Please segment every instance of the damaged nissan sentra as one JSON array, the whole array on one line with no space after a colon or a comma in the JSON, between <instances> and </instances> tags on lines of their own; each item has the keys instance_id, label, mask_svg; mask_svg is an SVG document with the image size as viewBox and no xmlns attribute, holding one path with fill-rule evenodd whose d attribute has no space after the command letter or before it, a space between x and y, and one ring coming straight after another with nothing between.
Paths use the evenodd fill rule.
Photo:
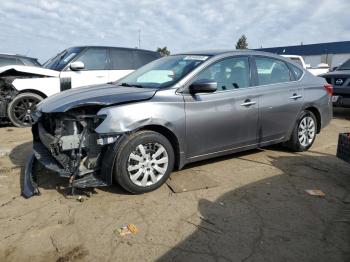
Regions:
<instances>
[{"instance_id":1,"label":"damaged nissan sentra","mask_svg":"<svg viewBox=\"0 0 350 262\"><path fill-rule=\"evenodd\" d=\"M174 168L180 169L187 163L277 143L282 143L295 151L304 151L310 148L320 130L330 122L332 115L332 87L322 79L315 77L293 62L277 55L253 51L208 51L181 54L165 57L152 62L115 83L88 87L62 92L46 99L38 105L33 115L35 122L32 128L33 136L33 154L27 162L22 193L26 198L39 193L36 181L37 170L35 166L39 162L45 167L66 178L72 188L80 188L108 186L115 182L128 191L137 194L151 191L162 185L167 179Z\"/></svg>"}]
</instances>

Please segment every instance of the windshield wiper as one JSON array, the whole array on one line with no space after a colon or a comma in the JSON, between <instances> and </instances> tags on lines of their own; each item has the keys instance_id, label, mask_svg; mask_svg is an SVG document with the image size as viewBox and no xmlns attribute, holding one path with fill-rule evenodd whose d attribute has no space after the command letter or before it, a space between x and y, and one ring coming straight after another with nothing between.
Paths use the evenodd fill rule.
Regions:
<instances>
[{"instance_id":1,"label":"windshield wiper","mask_svg":"<svg viewBox=\"0 0 350 262\"><path fill-rule=\"evenodd\" d=\"M134 84L124 83L126 82L119 84L119 86L132 87L143 88L143 86L142 85Z\"/></svg>"}]
</instances>

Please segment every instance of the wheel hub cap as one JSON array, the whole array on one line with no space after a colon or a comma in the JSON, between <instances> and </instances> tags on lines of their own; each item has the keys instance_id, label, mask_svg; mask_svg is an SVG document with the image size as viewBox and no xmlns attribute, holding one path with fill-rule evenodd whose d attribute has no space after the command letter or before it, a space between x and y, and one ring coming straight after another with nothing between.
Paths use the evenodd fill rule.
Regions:
<instances>
[{"instance_id":1,"label":"wheel hub cap","mask_svg":"<svg viewBox=\"0 0 350 262\"><path fill-rule=\"evenodd\" d=\"M166 150L160 143L156 143L139 144L129 156L127 170L130 178L133 183L139 186L145 187L150 186L156 183L165 175L168 165L169 160L168 155Z\"/></svg>"},{"instance_id":2,"label":"wheel hub cap","mask_svg":"<svg viewBox=\"0 0 350 262\"><path fill-rule=\"evenodd\" d=\"M308 116L306 116L300 121L298 129L298 139L301 145L306 147L307 146L308 146L313 142L315 135L316 128L315 123L312 117Z\"/></svg>"}]
</instances>

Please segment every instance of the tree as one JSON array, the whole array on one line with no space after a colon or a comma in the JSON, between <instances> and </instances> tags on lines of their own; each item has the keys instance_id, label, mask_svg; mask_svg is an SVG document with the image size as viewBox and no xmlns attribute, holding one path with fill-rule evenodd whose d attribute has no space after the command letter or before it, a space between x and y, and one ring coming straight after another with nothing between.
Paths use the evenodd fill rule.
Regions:
<instances>
[{"instance_id":1,"label":"tree","mask_svg":"<svg viewBox=\"0 0 350 262\"><path fill-rule=\"evenodd\" d=\"M170 51L168 50L166 46L162 48L158 47L156 51L160 53L162 56L166 56L170 55Z\"/></svg>"},{"instance_id":2,"label":"tree","mask_svg":"<svg viewBox=\"0 0 350 262\"><path fill-rule=\"evenodd\" d=\"M243 34L238 40L236 44L236 49L247 49L248 47L247 37Z\"/></svg>"}]
</instances>

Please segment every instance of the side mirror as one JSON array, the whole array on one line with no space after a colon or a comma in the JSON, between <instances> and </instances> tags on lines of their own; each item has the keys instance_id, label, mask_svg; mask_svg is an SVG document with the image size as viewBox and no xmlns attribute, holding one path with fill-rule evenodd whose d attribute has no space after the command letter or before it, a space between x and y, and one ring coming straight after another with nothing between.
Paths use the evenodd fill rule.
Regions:
<instances>
[{"instance_id":1,"label":"side mirror","mask_svg":"<svg viewBox=\"0 0 350 262\"><path fill-rule=\"evenodd\" d=\"M85 67L84 63L80 61L74 61L76 62L72 62L70 65L70 69L74 71L76 71L84 69Z\"/></svg>"},{"instance_id":2,"label":"side mirror","mask_svg":"<svg viewBox=\"0 0 350 262\"><path fill-rule=\"evenodd\" d=\"M204 79L200 80L198 80L193 83L189 86L189 91L191 94L202 93L212 93L216 91L217 89L217 82L212 80Z\"/></svg>"},{"instance_id":3,"label":"side mirror","mask_svg":"<svg viewBox=\"0 0 350 262\"><path fill-rule=\"evenodd\" d=\"M311 64L305 64L306 69L307 68L311 68Z\"/></svg>"}]
</instances>

